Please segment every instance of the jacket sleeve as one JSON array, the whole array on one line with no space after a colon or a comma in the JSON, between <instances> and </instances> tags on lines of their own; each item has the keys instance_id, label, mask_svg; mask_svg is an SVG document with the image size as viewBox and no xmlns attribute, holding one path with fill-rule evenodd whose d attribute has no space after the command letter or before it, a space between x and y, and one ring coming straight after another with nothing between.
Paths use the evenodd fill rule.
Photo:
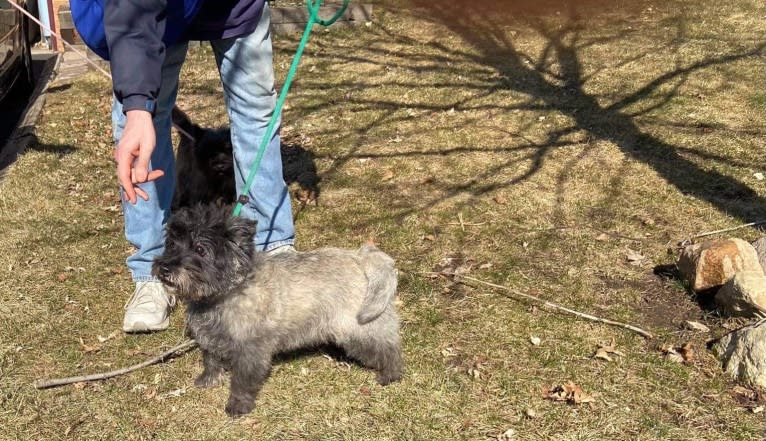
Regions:
<instances>
[{"instance_id":1,"label":"jacket sleeve","mask_svg":"<svg viewBox=\"0 0 766 441\"><path fill-rule=\"evenodd\" d=\"M161 70L165 55L165 47L162 39L165 28L165 12L168 0L104 0L104 19L105 31L110 54L110 63L114 93L123 106L123 111L139 109L154 112L155 101L159 92L161 81Z\"/></svg>"}]
</instances>

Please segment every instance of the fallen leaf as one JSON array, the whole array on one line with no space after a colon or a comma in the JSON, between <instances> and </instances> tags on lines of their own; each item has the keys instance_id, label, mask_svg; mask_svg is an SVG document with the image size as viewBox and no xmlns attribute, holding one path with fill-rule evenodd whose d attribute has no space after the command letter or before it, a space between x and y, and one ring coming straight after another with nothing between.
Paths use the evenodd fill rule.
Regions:
<instances>
[{"instance_id":1,"label":"fallen leaf","mask_svg":"<svg viewBox=\"0 0 766 441\"><path fill-rule=\"evenodd\" d=\"M239 425L243 426L252 430L258 429L260 425L261 424L259 420L253 417L249 417L242 419L239 423Z\"/></svg>"},{"instance_id":2,"label":"fallen leaf","mask_svg":"<svg viewBox=\"0 0 766 441\"><path fill-rule=\"evenodd\" d=\"M482 269L489 269L493 267L493 264L491 263L484 263L477 268Z\"/></svg>"},{"instance_id":3,"label":"fallen leaf","mask_svg":"<svg viewBox=\"0 0 766 441\"><path fill-rule=\"evenodd\" d=\"M514 429L507 429L507 430L497 436L497 440L500 441L512 441L516 439L516 433Z\"/></svg>"},{"instance_id":4,"label":"fallen leaf","mask_svg":"<svg viewBox=\"0 0 766 441\"><path fill-rule=\"evenodd\" d=\"M57 278L59 282L63 282L67 280L68 278L68 277L67 273L62 272L57 275Z\"/></svg>"},{"instance_id":5,"label":"fallen leaf","mask_svg":"<svg viewBox=\"0 0 766 441\"><path fill-rule=\"evenodd\" d=\"M537 418L538 415L537 414L535 410L531 408L527 408L525 411L525 415L527 418L532 419Z\"/></svg>"},{"instance_id":6,"label":"fallen leaf","mask_svg":"<svg viewBox=\"0 0 766 441\"><path fill-rule=\"evenodd\" d=\"M640 219L643 224L647 226L652 226L656 223L655 222L651 217L647 216L644 216L640 218Z\"/></svg>"},{"instance_id":7,"label":"fallen leaf","mask_svg":"<svg viewBox=\"0 0 766 441\"><path fill-rule=\"evenodd\" d=\"M86 345L81 337L80 339L79 337L79 343L82 350L86 353L91 353L100 351L102 348L100 344L90 345Z\"/></svg>"},{"instance_id":8,"label":"fallen leaf","mask_svg":"<svg viewBox=\"0 0 766 441\"><path fill-rule=\"evenodd\" d=\"M530 338L530 343L535 346L537 346L541 344L541 340L539 337L535 337L533 336L531 337Z\"/></svg>"},{"instance_id":9,"label":"fallen leaf","mask_svg":"<svg viewBox=\"0 0 766 441\"><path fill-rule=\"evenodd\" d=\"M369 396L371 395L371 391L369 387L363 386L359 388L359 393L364 396Z\"/></svg>"},{"instance_id":10,"label":"fallen leaf","mask_svg":"<svg viewBox=\"0 0 766 441\"><path fill-rule=\"evenodd\" d=\"M645 256L638 252L629 248L627 250L626 259L630 264L636 266L640 266L643 262L645 260Z\"/></svg>"},{"instance_id":11,"label":"fallen leaf","mask_svg":"<svg viewBox=\"0 0 766 441\"><path fill-rule=\"evenodd\" d=\"M684 362L689 363L693 362L694 358L694 351L691 342L686 342L682 347L677 350L683 358Z\"/></svg>"},{"instance_id":12,"label":"fallen leaf","mask_svg":"<svg viewBox=\"0 0 766 441\"><path fill-rule=\"evenodd\" d=\"M470 272L473 266L473 262L469 259L464 259L461 257L451 257L449 256L444 258L434 266L433 271L448 276L459 276Z\"/></svg>"},{"instance_id":13,"label":"fallen leaf","mask_svg":"<svg viewBox=\"0 0 766 441\"><path fill-rule=\"evenodd\" d=\"M183 389L178 389L174 390L158 395L157 396L157 400L162 400L170 398L174 398L179 397L186 393L186 388L181 388Z\"/></svg>"},{"instance_id":14,"label":"fallen leaf","mask_svg":"<svg viewBox=\"0 0 766 441\"><path fill-rule=\"evenodd\" d=\"M381 181L386 182L384 181L388 181L394 178L394 172L390 170L387 170L383 175L381 178Z\"/></svg>"},{"instance_id":15,"label":"fallen leaf","mask_svg":"<svg viewBox=\"0 0 766 441\"><path fill-rule=\"evenodd\" d=\"M702 332L710 332L710 329L705 325L701 323L694 321L686 321L684 326L688 329L697 331Z\"/></svg>"},{"instance_id":16,"label":"fallen leaf","mask_svg":"<svg viewBox=\"0 0 766 441\"><path fill-rule=\"evenodd\" d=\"M482 378L484 373L484 363L486 360L482 356L478 356L474 358L473 364L467 368L467 372L470 377L477 380Z\"/></svg>"},{"instance_id":17,"label":"fallen leaf","mask_svg":"<svg viewBox=\"0 0 766 441\"><path fill-rule=\"evenodd\" d=\"M613 361L613 358L609 355L611 354L619 356L625 356L625 354L620 351L616 349L616 344L613 338L610 343L603 343L599 344L597 349L593 357L601 359L608 361Z\"/></svg>"},{"instance_id":18,"label":"fallen leaf","mask_svg":"<svg viewBox=\"0 0 766 441\"><path fill-rule=\"evenodd\" d=\"M609 236L605 233L601 233L595 237L595 240L598 241L603 242L608 240L609 238Z\"/></svg>"},{"instance_id":19,"label":"fallen leaf","mask_svg":"<svg viewBox=\"0 0 766 441\"><path fill-rule=\"evenodd\" d=\"M764 174L759 172L755 172L753 176L758 180L763 180L764 178Z\"/></svg>"},{"instance_id":20,"label":"fallen leaf","mask_svg":"<svg viewBox=\"0 0 766 441\"><path fill-rule=\"evenodd\" d=\"M119 331L114 331L107 336L108 337L103 337L100 335L97 336L98 341L101 343L103 343L114 338L119 335L120 335Z\"/></svg>"},{"instance_id":21,"label":"fallen leaf","mask_svg":"<svg viewBox=\"0 0 766 441\"><path fill-rule=\"evenodd\" d=\"M152 387L147 389L147 391L143 396L145 400L149 400L154 399L157 395L157 391L156 387Z\"/></svg>"},{"instance_id":22,"label":"fallen leaf","mask_svg":"<svg viewBox=\"0 0 766 441\"><path fill-rule=\"evenodd\" d=\"M497 194L499 195L494 196L493 199L494 202L500 205L504 205L507 204L507 200L504 196Z\"/></svg>"},{"instance_id":23,"label":"fallen leaf","mask_svg":"<svg viewBox=\"0 0 766 441\"><path fill-rule=\"evenodd\" d=\"M593 398L584 392L580 386L568 380L564 385L559 385L547 391L545 398L555 401L566 401L567 403L576 405L593 402Z\"/></svg>"},{"instance_id":24,"label":"fallen leaf","mask_svg":"<svg viewBox=\"0 0 766 441\"><path fill-rule=\"evenodd\" d=\"M672 362L679 363L684 363L684 357L671 345L663 345L660 349L666 359Z\"/></svg>"},{"instance_id":25,"label":"fallen leaf","mask_svg":"<svg viewBox=\"0 0 766 441\"><path fill-rule=\"evenodd\" d=\"M764 411L764 406L762 405L761 405L751 408L752 413L756 414Z\"/></svg>"}]
</instances>

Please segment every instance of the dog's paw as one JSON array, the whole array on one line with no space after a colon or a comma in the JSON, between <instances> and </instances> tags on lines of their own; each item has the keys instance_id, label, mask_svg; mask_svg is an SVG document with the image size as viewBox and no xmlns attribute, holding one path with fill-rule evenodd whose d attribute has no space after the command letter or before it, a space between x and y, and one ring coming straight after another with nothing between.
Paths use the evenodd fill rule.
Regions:
<instances>
[{"instance_id":1,"label":"dog's paw","mask_svg":"<svg viewBox=\"0 0 766 441\"><path fill-rule=\"evenodd\" d=\"M199 376L198 376L194 382L194 386L198 388L210 388L220 386L223 382L223 372L219 372L213 373L204 372Z\"/></svg>"},{"instance_id":2,"label":"dog's paw","mask_svg":"<svg viewBox=\"0 0 766 441\"><path fill-rule=\"evenodd\" d=\"M225 411L230 417L235 418L241 417L249 413L253 410L255 404L254 401L249 401L235 400L230 398L225 407Z\"/></svg>"}]
</instances>

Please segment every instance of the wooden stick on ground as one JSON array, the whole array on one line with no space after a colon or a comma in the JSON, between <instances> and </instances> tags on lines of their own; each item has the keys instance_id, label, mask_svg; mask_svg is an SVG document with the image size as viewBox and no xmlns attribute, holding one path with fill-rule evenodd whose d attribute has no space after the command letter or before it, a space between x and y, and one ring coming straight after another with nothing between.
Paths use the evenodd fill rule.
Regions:
<instances>
[{"instance_id":1,"label":"wooden stick on ground","mask_svg":"<svg viewBox=\"0 0 766 441\"><path fill-rule=\"evenodd\" d=\"M581 318L627 329L637 333L648 339L653 339L653 334L635 326L610 320L577 311L539 298L513 289L464 275L455 277L455 281L463 283L461 279L463 279L478 283L502 290L514 296L520 297L540 303L545 307L574 315ZM451 274L435 273L428 274L438 274L448 276Z\"/></svg>"},{"instance_id":2,"label":"wooden stick on ground","mask_svg":"<svg viewBox=\"0 0 766 441\"><path fill-rule=\"evenodd\" d=\"M705 232L699 234L691 237L693 239L704 237L716 234L728 232L748 227L762 224L766 224L766 220L761 220L759 221L753 222L734 227L723 229Z\"/></svg>"},{"instance_id":3,"label":"wooden stick on ground","mask_svg":"<svg viewBox=\"0 0 766 441\"><path fill-rule=\"evenodd\" d=\"M189 339L157 356L138 364L128 367L108 372L103 373L80 376L49 380L40 380L35 383L36 389L45 389L70 384L82 382L103 380L132 372L142 368L148 366L164 361L172 355L177 353L181 353L196 347L197 341Z\"/></svg>"}]
</instances>

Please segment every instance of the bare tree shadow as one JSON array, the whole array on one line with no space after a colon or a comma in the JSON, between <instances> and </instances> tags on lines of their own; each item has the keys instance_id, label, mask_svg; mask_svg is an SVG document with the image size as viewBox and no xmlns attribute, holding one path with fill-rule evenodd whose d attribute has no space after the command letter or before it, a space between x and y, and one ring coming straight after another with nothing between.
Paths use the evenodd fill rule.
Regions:
<instances>
[{"instance_id":1,"label":"bare tree shadow","mask_svg":"<svg viewBox=\"0 0 766 441\"><path fill-rule=\"evenodd\" d=\"M639 63L655 51L666 51L672 54L688 38L683 10L665 19L670 35L645 52L622 55L619 65L585 69L583 52L591 46L615 43L639 31L629 26L611 26L602 33L585 32L591 23L580 15L600 8L615 9L611 2L592 0L573 2L554 0L537 2L477 0L470 2L433 2L425 0L412 0L415 9L406 12L444 28L462 40L462 50L436 38L422 42L381 26L378 30L382 42L337 57L333 63L373 63L365 54L388 55L385 39L400 45L425 46L434 50L426 54L394 58L404 63L399 68L412 75L437 70L449 71L453 60L469 61L472 67L458 73L467 80L463 84L435 83L429 87L472 89L476 95L462 99L457 98L448 106L425 103L405 103L395 97L379 100L355 98L353 91L367 86L364 79L343 85L349 92L343 103L354 110L376 109L378 115L356 131L358 139L354 147L341 157L335 157L327 176L331 175L350 159L366 155L358 153L373 128L385 125L393 126L409 119L399 110L446 111L450 108L499 112L540 110L559 113L569 118L571 126L550 130L544 143L531 141L521 146L500 146L489 149L527 151L525 155L498 162L468 181L447 186L447 197L464 192L480 195L527 180L540 170L552 151L573 144L566 138L577 132L585 132L590 141L606 141L618 147L628 158L648 165L672 187L743 221L766 215L766 201L747 185L711 167L695 163L690 156L724 165L745 165L733 159L672 144L642 129L636 119L666 105L677 96L692 74L701 70L763 55L766 44L763 40L748 40L723 53L719 51L695 62L677 62L666 71L642 84L630 85L630 91L611 99L589 92L589 81L603 70L630 63ZM509 30L511 25L534 32L546 42L541 53L533 55L519 45ZM527 97L525 101L508 106L484 103L481 99L499 91L509 91ZM526 170L511 180L499 183L490 178L503 170L523 162L529 164ZM561 198L568 175L592 146L588 146L583 154L569 161L559 175L557 192ZM400 216L438 204L443 198L397 211ZM305 112L332 108L336 102L314 103L300 107ZM323 91L330 86L307 78L300 86ZM400 87L420 87L404 75L389 85ZM438 153L414 149L400 151L400 156L433 155ZM483 121L473 120L475 130L503 130ZM437 154L447 155L470 150L472 146L444 150ZM642 8L642 2L637 2L624 14L629 15ZM712 130L712 126L689 126L693 130ZM615 184L619 184L621 176L614 176ZM313 51L322 52L322 43Z\"/></svg>"}]
</instances>

